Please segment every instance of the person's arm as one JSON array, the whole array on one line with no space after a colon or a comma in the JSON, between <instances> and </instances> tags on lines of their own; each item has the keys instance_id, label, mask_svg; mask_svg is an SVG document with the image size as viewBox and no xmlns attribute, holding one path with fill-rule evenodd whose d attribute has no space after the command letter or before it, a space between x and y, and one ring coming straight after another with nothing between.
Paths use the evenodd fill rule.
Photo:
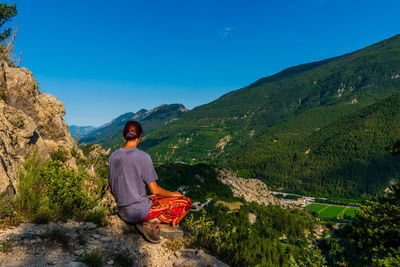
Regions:
<instances>
[{"instance_id":1,"label":"person's arm","mask_svg":"<svg viewBox=\"0 0 400 267\"><path fill-rule=\"evenodd\" d=\"M155 180L154 182L149 183L148 186L152 194L160 196L182 196L182 194L177 191L173 192L166 190L159 186L158 185Z\"/></svg>"}]
</instances>

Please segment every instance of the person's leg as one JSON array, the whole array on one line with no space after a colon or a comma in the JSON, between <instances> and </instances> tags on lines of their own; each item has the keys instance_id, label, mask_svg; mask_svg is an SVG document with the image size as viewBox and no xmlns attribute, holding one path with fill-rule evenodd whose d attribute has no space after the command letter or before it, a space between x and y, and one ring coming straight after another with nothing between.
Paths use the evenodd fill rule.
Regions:
<instances>
[{"instance_id":1,"label":"person's leg","mask_svg":"<svg viewBox=\"0 0 400 267\"><path fill-rule=\"evenodd\" d=\"M172 225L177 225L182 218L189 212L192 204L189 198L185 197L164 197L152 196L148 197L153 201L153 204L148 215L142 222L151 220L156 218L159 222L168 223L172 223Z\"/></svg>"},{"instance_id":2,"label":"person's leg","mask_svg":"<svg viewBox=\"0 0 400 267\"><path fill-rule=\"evenodd\" d=\"M148 222L140 222L138 223L130 220L136 216L132 216L132 212L129 209L129 207L123 207L125 208L120 208L120 212L118 214L119 218L121 219L131 227L135 227L143 236L146 240L152 243L159 243L160 241L160 229L158 225L158 223Z\"/></svg>"}]
</instances>

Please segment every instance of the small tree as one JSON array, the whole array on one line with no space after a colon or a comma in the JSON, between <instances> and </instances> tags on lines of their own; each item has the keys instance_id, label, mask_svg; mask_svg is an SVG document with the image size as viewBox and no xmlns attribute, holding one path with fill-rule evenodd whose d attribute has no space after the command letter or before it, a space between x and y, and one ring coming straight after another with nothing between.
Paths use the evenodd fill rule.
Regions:
<instances>
[{"instance_id":1,"label":"small tree","mask_svg":"<svg viewBox=\"0 0 400 267\"><path fill-rule=\"evenodd\" d=\"M0 3L0 29L2 29L3 25L9 21L12 20L10 19L16 15L17 15L16 4L12 5L8 5L7 3ZM3 29L0 33L0 43L9 37L10 37L11 33L11 28L6 28L8 29Z\"/></svg>"}]
</instances>

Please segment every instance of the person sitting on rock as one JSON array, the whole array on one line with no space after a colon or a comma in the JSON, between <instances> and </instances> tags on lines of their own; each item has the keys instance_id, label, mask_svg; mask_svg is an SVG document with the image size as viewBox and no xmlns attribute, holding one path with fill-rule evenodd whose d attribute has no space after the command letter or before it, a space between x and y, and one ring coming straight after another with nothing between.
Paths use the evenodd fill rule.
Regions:
<instances>
[{"instance_id":1,"label":"person sitting on rock","mask_svg":"<svg viewBox=\"0 0 400 267\"><path fill-rule=\"evenodd\" d=\"M159 236L160 232L158 225L160 223L168 223L174 226L189 212L192 204L189 198L185 197L179 192L172 192L164 189L157 184L158 177L156 173L150 156L137 148L142 136L142 127L137 121L128 121L125 125L123 131L123 136L126 142L125 146L117 150L110 155L109 162L108 179L110 190L117 203L120 218L127 223L135 225L139 232L142 233L147 240L157 244L160 240ZM153 195L146 197L146 184Z\"/></svg>"}]
</instances>

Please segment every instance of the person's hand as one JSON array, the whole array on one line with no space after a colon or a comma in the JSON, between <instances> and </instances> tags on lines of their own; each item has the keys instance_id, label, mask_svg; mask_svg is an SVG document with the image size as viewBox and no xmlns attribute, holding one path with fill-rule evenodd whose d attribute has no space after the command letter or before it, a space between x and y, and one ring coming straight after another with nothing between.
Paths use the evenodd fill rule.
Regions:
<instances>
[{"instance_id":1,"label":"person's hand","mask_svg":"<svg viewBox=\"0 0 400 267\"><path fill-rule=\"evenodd\" d=\"M173 193L172 197L173 196L178 197L183 196L180 192L176 191L171 193Z\"/></svg>"},{"instance_id":2,"label":"person's hand","mask_svg":"<svg viewBox=\"0 0 400 267\"><path fill-rule=\"evenodd\" d=\"M162 196L168 197L167 196L179 197L183 196L182 194L177 191L174 192L166 190L161 187L157 185L156 181L154 181L149 184L148 184L150 191L153 195Z\"/></svg>"}]
</instances>

